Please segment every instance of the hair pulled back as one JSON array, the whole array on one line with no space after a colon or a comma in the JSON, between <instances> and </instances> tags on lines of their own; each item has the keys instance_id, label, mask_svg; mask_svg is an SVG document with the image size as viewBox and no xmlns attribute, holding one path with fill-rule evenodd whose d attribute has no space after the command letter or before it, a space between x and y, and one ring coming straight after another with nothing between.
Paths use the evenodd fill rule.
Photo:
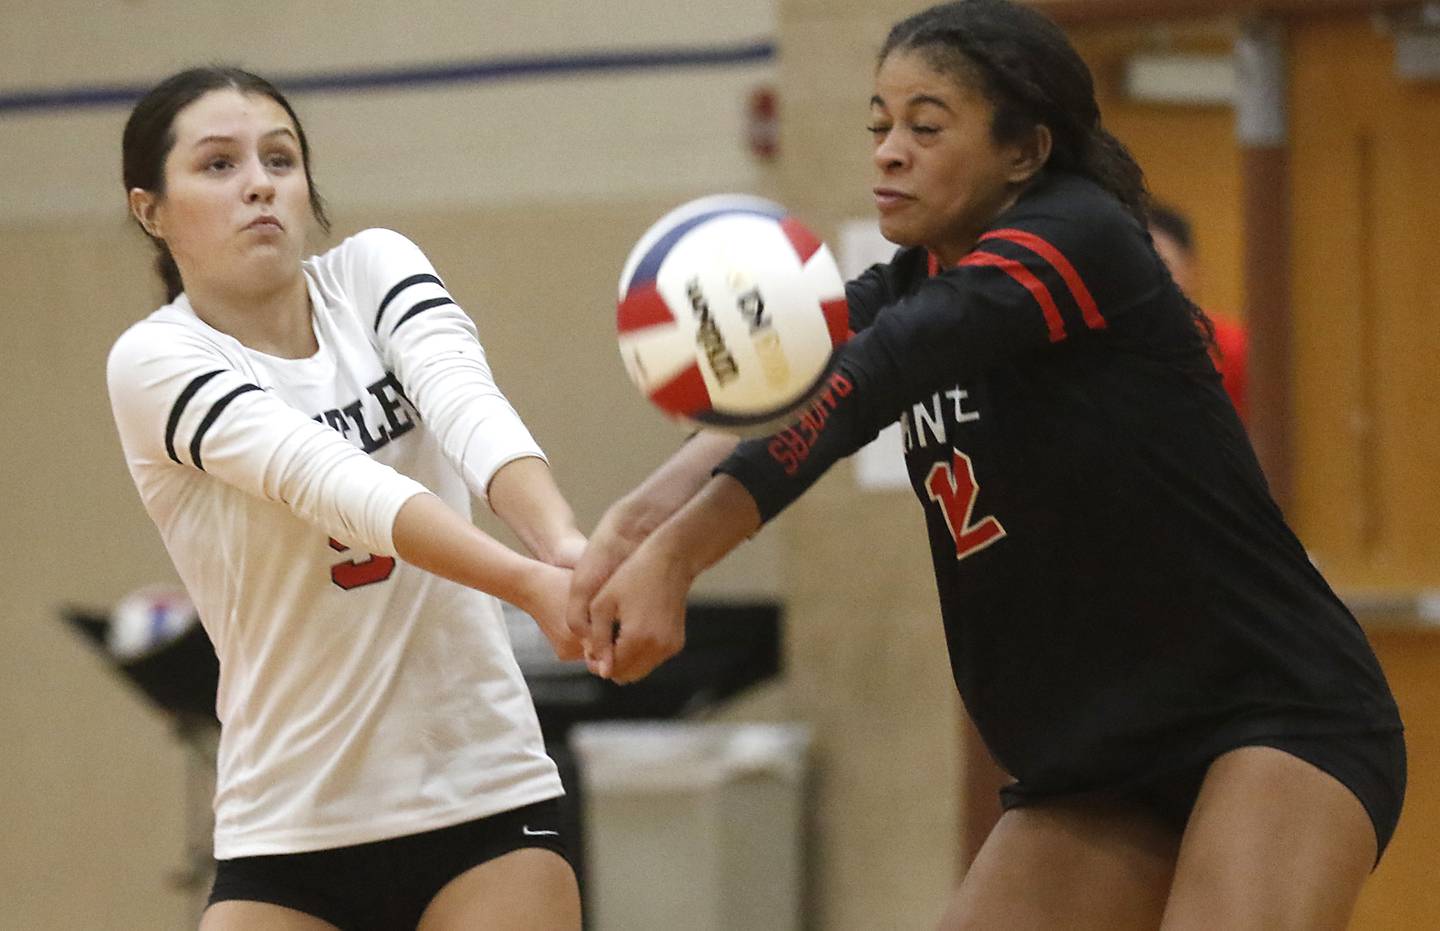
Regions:
<instances>
[{"instance_id":1,"label":"hair pulled back","mask_svg":"<svg viewBox=\"0 0 1440 931\"><path fill-rule=\"evenodd\" d=\"M916 52L933 68L967 85L978 79L978 89L995 108L992 136L1000 145L1017 141L1040 124L1049 128L1054 142L1047 166L1085 176L1115 196L1143 224L1147 215L1148 197L1142 171L1126 148L1102 126L1091 73L1058 26L1038 11L1006 0L962 0L936 5L895 24L878 55L881 63L894 52Z\"/></svg>"},{"instance_id":2,"label":"hair pulled back","mask_svg":"<svg viewBox=\"0 0 1440 931\"><path fill-rule=\"evenodd\" d=\"M881 64L895 52L913 52L923 56L931 67L965 85L974 85L995 108L991 136L998 144L1016 143L1040 124L1050 128L1053 149L1046 167L1083 175L1116 197L1144 228L1149 220L1151 201L1142 170L1125 146L1103 127L1092 75L1061 29L1041 12L1008 0L958 0L933 6L895 24L878 54ZM1188 300L1190 313L1207 344L1213 345L1213 324L1200 308Z\"/></svg>"},{"instance_id":3,"label":"hair pulled back","mask_svg":"<svg viewBox=\"0 0 1440 931\"><path fill-rule=\"evenodd\" d=\"M125 190L144 189L162 198L165 193L165 162L175 142L174 121L182 110L209 92L224 89L233 89L242 93L269 97L283 108L294 124L300 146L312 213L320 227L328 232L331 226L322 200L311 174L311 160L307 137L297 114L279 89L260 76L238 68L221 66L203 66L187 69L170 76L153 87L136 103L127 120L122 136L122 176ZM156 269L165 286L167 302L174 300L183 290L179 269L163 240L152 236L151 240L158 252Z\"/></svg>"}]
</instances>

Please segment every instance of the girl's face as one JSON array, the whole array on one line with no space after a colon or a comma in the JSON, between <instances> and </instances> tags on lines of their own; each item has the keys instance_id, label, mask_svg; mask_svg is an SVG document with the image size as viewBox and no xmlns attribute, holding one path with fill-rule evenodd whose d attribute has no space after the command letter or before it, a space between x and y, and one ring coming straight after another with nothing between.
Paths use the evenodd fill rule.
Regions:
<instances>
[{"instance_id":1,"label":"girl's face","mask_svg":"<svg viewBox=\"0 0 1440 931\"><path fill-rule=\"evenodd\" d=\"M1036 165L1034 146L996 145L990 132L995 109L979 90L931 67L922 54L899 49L886 57L879 67L870 108L870 127L874 146L873 158L879 177L874 192L883 236L902 246L926 246L946 264L952 264L971 249L980 233L1017 198L1022 185L1038 171L1048 153L1048 133L1044 133L1043 153Z\"/></svg>"},{"instance_id":2,"label":"girl's face","mask_svg":"<svg viewBox=\"0 0 1440 931\"><path fill-rule=\"evenodd\" d=\"M178 113L171 127L175 140L164 165L165 189L163 196L137 189L131 192L131 208L147 230L166 241L188 288L202 283L207 287L240 292L262 290L283 285L297 276L311 217L310 194L296 129L286 110L270 97L227 88L208 92Z\"/></svg>"}]
</instances>

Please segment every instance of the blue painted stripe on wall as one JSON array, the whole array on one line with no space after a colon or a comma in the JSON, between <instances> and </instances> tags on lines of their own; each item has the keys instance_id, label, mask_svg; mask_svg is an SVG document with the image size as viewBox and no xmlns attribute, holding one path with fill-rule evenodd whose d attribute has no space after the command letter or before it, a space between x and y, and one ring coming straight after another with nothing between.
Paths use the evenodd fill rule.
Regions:
<instances>
[{"instance_id":1,"label":"blue painted stripe on wall","mask_svg":"<svg viewBox=\"0 0 1440 931\"><path fill-rule=\"evenodd\" d=\"M771 41L759 40L736 45L496 58L466 62L394 68L267 77L288 94L307 92L354 92L448 84L483 83L547 76L703 67L718 67L767 62L775 58L776 48ZM0 92L0 114L41 111L57 111L131 105L150 88L151 84L134 85L110 85L9 92Z\"/></svg>"}]
</instances>

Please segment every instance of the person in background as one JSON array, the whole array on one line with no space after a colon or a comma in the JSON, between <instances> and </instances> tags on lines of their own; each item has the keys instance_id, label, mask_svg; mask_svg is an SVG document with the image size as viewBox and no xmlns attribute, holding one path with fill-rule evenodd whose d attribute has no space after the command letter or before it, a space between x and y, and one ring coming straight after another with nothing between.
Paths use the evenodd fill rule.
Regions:
<instances>
[{"instance_id":1,"label":"person in background","mask_svg":"<svg viewBox=\"0 0 1440 931\"><path fill-rule=\"evenodd\" d=\"M1149 230L1156 249L1179 288L1193 301L1199 302L1200 268L1190 220L1175 207L1152 200L1148 209ZM1248 337L1245 325L1235 319L1207 313L1214 336L1211 356L1222 378L1222 383L1243 423L1247 420L1246 394L1248 362Z\"/></svg>"}]
</instances>

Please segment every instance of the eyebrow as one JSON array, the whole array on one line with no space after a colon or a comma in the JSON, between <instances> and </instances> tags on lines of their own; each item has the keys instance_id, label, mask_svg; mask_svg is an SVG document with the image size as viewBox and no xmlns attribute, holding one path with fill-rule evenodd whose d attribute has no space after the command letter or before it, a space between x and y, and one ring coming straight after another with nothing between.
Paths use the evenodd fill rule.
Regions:
<instances>
[{"instance_id":1,"label":"eyebrow","mask_svg":"<svg viewBox=\"0 0 1440 931\"><path fill-rule=\"evenodd\" d=\"M236 141L234 137L221 134L212 134L201 138L193 145L197 148L208 143L227 143ZM260 139L265 140L278 135L288 135L298 143L298 138L289 127L278 127L263 134Z\"/></svg>"},{"instance_id":2,"label":"eyebrow","mask_svg":"<svg viewBox=\"0 0 1440 931\"><path fill-rule=\"evenodd\" d=\"M949 112L953 112L946 102L940 98L929 94L917 94L906 101L906 107L913 107L926 104L934 105ZM886 103L877 95L873 95L870 101L870 105L884 107Z\"/></svg>"}]
</instances>

